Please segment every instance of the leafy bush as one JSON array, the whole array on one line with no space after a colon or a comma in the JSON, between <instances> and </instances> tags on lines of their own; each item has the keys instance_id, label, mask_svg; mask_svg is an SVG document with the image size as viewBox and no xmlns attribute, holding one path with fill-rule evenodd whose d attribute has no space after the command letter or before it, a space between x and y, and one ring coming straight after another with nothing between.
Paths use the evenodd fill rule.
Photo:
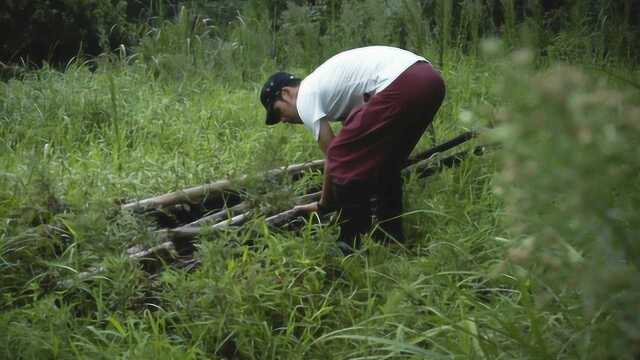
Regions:
<instances>
[{"instance_id":1,"label":"leafy bush","mask_svg":"<svg viewBox=\"0 0 640 360\"><path fill-rule=\"evenodd\" d=\"M578 291L583 298L585 313L593 323L612 327L611 331L598 333L597 327L589 329L578 338L594 337L593 343L616 345L601 347L602 355L614 353L628 356L630 348L637 355L640 350L640 322L637 317L640 295L640 245L637 238L640 221L640 168L637 160L640 156L637 145L640 141L640 98L637 87L617 84L608 79L565 65L559 65L540 73L535 73L530 65L532 57L529 51L519 51L505 64L503 81L499 93L507 105L498 111L497 138L504 144L501 182L497 189L504 197L513 235L519 244L510 251L510 259L516 263L539 264L532 269L555 289Z\"/></svg>"}]
</instances>

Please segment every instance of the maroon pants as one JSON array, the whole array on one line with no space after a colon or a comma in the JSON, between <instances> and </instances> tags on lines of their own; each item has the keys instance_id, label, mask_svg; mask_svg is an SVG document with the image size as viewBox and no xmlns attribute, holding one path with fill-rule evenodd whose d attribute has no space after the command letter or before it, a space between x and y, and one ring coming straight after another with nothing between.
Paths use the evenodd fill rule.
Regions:
<instances>
[{"instance_id":1,"label":"maroon pants","mask_svg":"<svg viewBox=\"0 0 640 360\"><path fill-rule=\"evenodd\" d=\"M358 237L367 232L371 226L371 211L370 198L377 198L376 215L382 222L380 227L398 240L402 240L402 228L399 216L402 211L402 183L400 177L400 172L407 158L432 120L444 99L445 91L444 82L439 74L428 62L417 62L406 70L386 88L352 111L345 121L342 129L329 146L327 153L328 170L332 180L335 206L341 210L341 233L339 241L351 247L358 247Z\"/></svg>"}]
</instances>

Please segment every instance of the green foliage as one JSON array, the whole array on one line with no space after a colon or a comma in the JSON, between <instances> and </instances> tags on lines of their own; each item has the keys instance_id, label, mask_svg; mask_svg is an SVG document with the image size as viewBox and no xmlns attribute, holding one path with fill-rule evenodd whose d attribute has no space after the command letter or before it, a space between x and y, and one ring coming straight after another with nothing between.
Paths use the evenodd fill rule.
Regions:
<instances>
[{"instance_id":1,"label":"green foliage","mask_svg":"<svg viewBox=\"0 0 640 360\"><path fill-rule=\"evenodd\" d=\"M271 12L269 7L262 2L250 2L246 7L243 15L241 15L236 24L231 30L228 41L230 41L232 51L228 59L232 62L234 67L230 70L240 75L239 81L255 80L262 76L262 68L270 66L269 62L275 57L277 49L275 48L272 21L269 15Z\"/></svg>"},{"instance_id":2,"label":"green foliage","mask_svg":"<svg viewBox=\"0 0 640 360\"><path fill-rule=\"evenodd\" d=\"M483 23L482 15L485 11L482 2L479 0L466 0L461 4L460 27L457 43L467 44L471 49L472 54L477 55L477 48L479 44L481 26Z\"/></svg>"},{"instance_id":3,"label":"green foliage","mask_svg":"<svg viewBox=\"0 0 640 360\"><path fill-rule=\"evenodd\" d=\"M394 43L396 34L394 30L394 23L390 20L395 14L396 8L386 4L384 0L362 0L364 1L348 2L343 4L340 20L339 35L338 42L343 49L375 44L390 44Z\"/></svg>"},{"instance_id":4,"label":"green foliage","mask_svg":"<svg viewBox=\"0 0 640 360\"><path fill-rule=\"evenodd\" d=\"M211 67L208 63L212 53L210 49L215 48L214 41L207 35L214 29L206 20L198 16L194 17L190 11L183 7L175 21L166 21L143 36L136 48L136 55L140 57L141 62L150 70L155 77L160 77L168 81L174 81L183 79L196 69Z\"/></svg>"},{"instance_id":5,"label":"green foliage","mask_svg":"<svg viewBox=\"0 0 640 360\"><path fill-rule=\"evenodd\" d=\"M523 240L510 253L513 261L540 263L540 276L558 288L580 289L588 317L593 318L613 316L617 322L616 330L597 340L612 344L605 352L623 355L639 340L640 326L635 315L640 297L640 247L636 240L640 218L637 210L640 205L640 169L637 163L638 153L640 104L638 89L615 83L576 68L558 65L542 73L534 73L530 65L531 53L520 50L504 67L500 96L510 99L497 115L501 125L495 132L504 146L501 180L498 190L504 197L514 236Z\"/></svg>"},{"instance_id":6,"label":"green foliage","mask_svg":"<svg viewBox=\"0 0 640 360\"><path fill-rule=\"evenodd\" d=\"M198 258L202 266L192 273L172 268L151 279L122 255L133 244L153 244L145 223L117 210L115 203L124 197L142 197L240 173L321 157L306 131L286 127L266 128L263 124L264 111L255 102L257 83L250 84L249 90L217 83L218 73L200 72L198 63L189 65L201 78L189 75L168 82L165 74L157 77L143 65L112 58L92 73L80 64L70 66L64 75L48 68L31 73L27 78L2 84L2 169L2 230L0 234L3 313L0 317L0 350L5 358L53 357L62 353L101 358L128 354L158 357L226 357L321 358L328 353L347 358L354 351L383 354L387 349L377 349L357 339L316 339L335 330L369 326L366 334L375 338L395 336L400 322L410 334L461 322L464 316L448 305L459 291L448 287L466 277L446 274L449 270L471 271L474 263L488 271L492 260L483 249L494 232L490 197L463 209L483 231L459 244L446 240L450 234L464 234L468 222L434 222L429 214L456 208L450 204L481 196L476 191L461 193L451 200L453 192L439 191L432 204L421 181L410 182L410 194L425 194L408 200L408 210L428 208L406 216L416 248L414 253L371 244L371 256L344 261L330 256L337 227L319 227L311 221L298 235L271 232L258 220L243 231L203 236ZM450 329L419 344L438 343L441 349L452 345ZM450 75L451 81L468 90L472 78ZM416 318L415 313L428 313L433 306L446 317ZM48 234L28 219L36 218L58 230ZM78 275L96 265L105 269L101 275L86 277ZM474 176L468 175L456 179L456 189L464 189ZM442 272L434 286L423 273ZM49 194L65 207L49 207ZM484 189L491 178L483 177L475 188ZM453 122L444 127L452 135L459 129ZM463 353L476 350L471 346L448 351ZM22 184L17 179L28 179L30 172L41 174ZM448 177L432 188L447 188ZM479 251L483 257L470 261L469 255ZM473 340L461 331L460 335L471 345ZM431 221L428 234L421 225ZM451 104L444 114L456 112ZM433 253L437 264L426 260Z\"/></svg>"},{"instance_id":7,"label":"green foliage","mask_svg":"<svg viewBox=\"0 0 640 360\"><path fill-rule=\"evenodd\" d=\"M436 2L435 13L436 14L435 18L438 25L437 30L439 42L439 65L444 67L444 61L445 53L450 44L452 22L453 0L444 0L442 1Z\"/></svg>"},{"instance_id":8,"label":"green foliage","mask_svg":"<svg viewBox=\"0 0 640 360\"><path fill-rule=\"evenodd\" d=\"M406 39L400 39L401 45L409 50L420 54L425 53L425 46L431 41L430 36L429 26L423 17L423 10L421 2L416 0L403 0L400 5L399 18L400 22L403 26L403 29L406 33ZM405 41L405 45L401 43Z\"/></svg>"},{"instance_id":9,"label":"green foliage","mask_svg":"<svg viewBox=\"0 0 640 360\"><path fill-rule=\"evenodd\" d=\"M546 2L488 1L322 1L191 1L183 8L178 2L157 0L139 6L135 16L161 15L138 29L135 47L121 47L87 63L72 61L60 72L46 65L0 85L0 358L112 357L169 358L401 358L631 358L637 354L638 247L635 241L638 203L638 100L637 71L629 63L638 53L631 45L637 34L632 2L609 3L583 2L549 8ZM255 175L273 167L322 157L310 134L303 129L284 126L264 127L264 111L256 99L263 80L272 70L286 66L302 76L327 57L345 48L376 43L402 45L433 59L442 53L448 97L435 122L440 138L449 138L466 129L498 124L499 156L467 159L457 168L426 180L411 176L405 181L405 244L384 246L365 238L365 251L345 259L334 256L337 225L319 225L314 217L296 233L273 231L258 217L239 230L202 234L195 259L198 267L188 270L167 264L161 272L149 274L124 254L131 245L156 245L148 221L119 210L118 203L242 174ZM247 194L254 201L277 207L291 206L291 197L320 182L315 172L296 183L249 180ZM517 52L511 60L475 57L480 38L488 34L505 34L508 14L510 47L532 46L533 52ZM607 67L550 67L558 59ZM126 22L131 20L132 2L127 2ZM499 110L480 118L483 108ZM97 267L103 270L99 275L83 273ZM103 2L104 12L117 3ZM430 145L424 138L418 148Z\"/></svg>"},{"instance_id":10,"label":"green foliage","mask_svg":"<svg viewBox=\"0 0 640 360\"><path fill-rule=\"evenodd\" d=\"M0 60L14 64L21 58L37 63L43 60L60 64L77 55L109 53L123 44L127 48L136 47L144 61L157 73L180 73L195 62L211 67L212 63L225 74L238 73L241 80L252 79L260 74L264 59L275 61L279 67L312 67L339 50L373 44L401 45L421 53L428 52L442 64L448 56L445 51L450 47L466 49L475 52L480 38L490 35L502 35L510 46L524 42L542 54L553 58L578 59L589 62L616 61L632 62L638 58L636 42L640 24L632 17L638 10L638 5L629 0L614 2L596 0L571 2L565 5L556 5L538 1L488 0L441 1L326 0L315 2L273 0L269 1L175 1L171 0L143 2L139 0L82 1L55 2L48 0L33 0L26 2L11 1L0 13L0 17L8 26L0 50ZM8 77L17 74L13 66L3 66L2 70ZM238 65L229 69L230 58ZM32 31L23 31L25 26Z\"/></svg>"},{"instance_id":11,"label":"green foliage","mask_svg":"<svg viewBox=\"0 0 640 360\"><path fill-rule=\"evenodd\" d=\"M282 51L277 55L284 67L290 63L297 64L314 64L319 65L325 57L327 53L323 46L319 46L318 42L321 38L320 29L320 25L321 15L318 9L310 6L300 6L293 3L289 3L287 8L283 13L281 17L281 26L277 34L278 39L282 44Z\"/></svg>"}]
</instances>

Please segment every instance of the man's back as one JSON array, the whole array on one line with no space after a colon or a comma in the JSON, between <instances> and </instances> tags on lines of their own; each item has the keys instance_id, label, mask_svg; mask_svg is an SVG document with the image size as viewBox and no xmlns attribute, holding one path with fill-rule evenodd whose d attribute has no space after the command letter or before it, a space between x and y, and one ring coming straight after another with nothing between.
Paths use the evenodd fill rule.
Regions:
<instances>
[{"instance_id":1,"label":"man's back","mask_svg":"<svg viewBox=\"0 0 640 360\"><path fill-rule=\"evenodd\" d=\"M365 94L372 96L384 89L406 69L417 61L426 61L424 58L403 49L384 46L372 46L345 51L330 58L302 81L298 94L297 105L298 112L306 127L312 130L317 139L317 121L321 119L335 120L346 117L352 109L363 103Z\"/></svg>"}]
</instances>

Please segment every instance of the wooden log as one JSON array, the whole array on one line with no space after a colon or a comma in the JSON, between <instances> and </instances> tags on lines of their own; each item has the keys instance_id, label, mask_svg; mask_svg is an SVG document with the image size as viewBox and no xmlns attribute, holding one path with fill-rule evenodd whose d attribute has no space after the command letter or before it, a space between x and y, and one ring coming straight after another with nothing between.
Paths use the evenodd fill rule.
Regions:
<instances>
[{"instance_id":1,"label":"wooden log","mask_svg":"<svg viewBox=\"0 0 640 360\"><path fill-rule=\"evenodd\" d=\"M231 208L216 213L178 228L161 230L156 233L159 239L177 241L192 240L202 231L201 226L216 230L244 224L250 217L250 205L246 201ZM432 155L458 145L474 137L475 133L471 132L467 132L445 143L430 149L420 154L419 156L430 156L422 160L414 163L403 170L404 174L414 171L419 173L421 177L430 176L436 173L443 167L451 167L456 165L467 155L468 151L461 152L440 160L436 164L431 157ZM272 226L280 226L294 219L298 214L292 209L267 217L266 222ZM316 201L320 198L321 192L304 195L296 200L296 204L304 204ZM477 154L481 154L484 150L485 146L479 146L472 151ZM230 214L234 216L230 219L226 221L226 217ZM416 156L414 160L420 157Z\"/></svg>"},{"instance_id":2,"label":"wooden log","mask_svg":"<svg viewBox=\"0 0 640 360\"><path fill-rule=\"evenodd\" d=\"M247 201L244 201L240 203L229 208L224 209L199 219L183 226L184 227L190 227L208 225L212 225L217 223L228 218L229 216L233 216L247 211L251 208L251 204Z\"/></svg>"},{"instance_id":3,"label":"wooden log","mask_svg":"<svg viewBox=\"0 0 640 360\"><path fill-rule=\"evenodd\" d=\"M483 155L486 150L487 146L478 146L472 149L459 152L447 157L440 159L427 158L407 167L403 171L403 176L415 172L422 178L434 175L446 168L453 167L461 163L464 159L470 155L474 155L478 156ZM234 217L229 220L222 221L216 224L207 226L185 226L180 228L163 230L158 232L159 238L166 241L172 241L176 243L192 241L195 238L206 228L217 230L240 225L248 221L252 212L245 212ZM292 208L268 217L264 220L269 226L280 227L290 222L300 216L299 212ZM321 192L316 192L299 198L297 204L307 204L320 199Z\"/></svg>"},{"instance_id":4,"label":"wooden log","mask_svg":"<svg viewBox=\"0 0 640 360\"><path fill-rule=\"evenodd\" d=\"M269 226L279 227L284 225L301 215L298 211L294 209L290 209L266 218L265 221ZM300 204L308 204L319 200L321 196L321 191L316 193L310 194L302 198Z\"/></svg>"},{"instance_id":5,"label":"wooden log","mask_svg":"<svg viewBox=\"0 0 640 360\"><path fill-rule=\"evenodd\" d=\"M216 194L233 189L231 181L227 180L221 180L213 183L203 185L165 194L159 196L138 201L126 204L121 207L124 210L138 211L153 208L167 207L182 202L198 202L201 198L205 197L209 194Z\"/></svg>"},{"instance_id":6,"label":"wooden log","mask_svg":"<svg viewBox=\"0 0 640 360\"><path fill-rule=\"evenodd\" d=\"M250 219L253 212L250 210L245 212L224 220L212 225L204 226L184 226L173 229L166 229L157 231L156 234L159 239L178 241L191 240L201 233L204 229L219 230L231 227L236 227L245 223Z\"/></svg>"},{"instance_id":7,"label":"wooden log","mask_svg":"<svg viewBox=\"0 0 640 360\"><path fill-rule=\"evenodd\" d=\"M416 172L421 178L434 175L443 169L455 166L462 162L470 154L479 156L485 153L486 146L478 146L470 150L465 150L441 159L428 158L417 162L403 169L403 175L407 175L412 172ZM208 227L212 229L221 229L233 226L237 226L246 222L249 218L250 212L238 215L229 221L224 221L211 226L199 227L182 227L177 229L163 230L168 239L175 241L189 241L196 237L204 228ZM266 218L265 221L268 225L278 227L282 226L301 215L294 209L289 209ZM319 200L322 192L317 192L300 198L299 203L307 204Z\"/></svg>"},{"instance_id":8,"label":"wooden log","mask_svg":"<svg viewBox=\"0 0 640 360\"><path fill-rule=\"evenodd\" d=\"M189 241L196 237L201 231L200 226L205 226L215 230L243 224L249 220L250 216L250 205L244 202L229 209L229 212L234 215L229 221L225 219L228 215L228 211L224 210L217 213L213 214L208 218L204 218L178 228L158 231L157 234L158 238L168 241ZM431 157L435 154L449 149L467 141L476 136L476 132L466 132L442 144L432 148L413 157L408 163L409 165L402 171L405 175L413 171L417 172L422 177L430 176L438 172L444 167L451 167L457 165L466 156L468 151L464 151L442 159L438 162L434 162ZM266 218L267 223L273 226L280 226L290 221L297 216L294 210L291 209ZM320 192L302 196L295 202L298 204L310 203L316 201L320 198ZM478 146L472 151L475 153L483 152L486 146ZM427 157L417 162L416 160L422 157Z\"/></svg>"},{"instance_id":9,"label":"wooden log","mask_svg":"<svg viewBox=\"0 0 640 360\"><path fill-rule=\"evenodd\" d=\"M445 168L450 168L458 165L466 158L471 155L479 156L483 155L490 146L491 145L481 145L473 148L473 149L461 151L447 157L435 161L431 158L422 160L405 168L402 173L406 176L412 172L416 173L422 178L434 175Z\"/></svg>"},{"instance_id":10,"label":"wooden log","mask_svg":"<svg viewBox=\"0 0 640 360\"><path fill-rule=\"evenodd\" d=\"M250 178L248 175L244 175L235 180L220 180L212 183L185 189L142 200L129 203L121 206L122 210L138 211L151 208L167 207L181 202L194 203L201 202L204 197L211 196L216 196L227 191L231 191ZM267 178L281 176L287 174L291 176L296 175L308 170L315 170L322 169L324 165L324 160L317 160L309 162L277 168L268 171L262 175Z\"/></svg>"},{"instance_id":11,"label":"wooden log","mask_svg":"<svg viewBox=\"0 0 640 360\"><path fill-rule=\"evenodd\" d=\"M477 137L478 132L474 131L467 131L449 140L444 143L438 145L419 153L412 156L406 161L405 167L419 162L430 158L434 155L451 149L473 138Z\"/></svg>"},{"instance_id":12,"label":"wooden log","mask_svg":"<svg viewBox=\"0 0 640 360\"><path fill-rule=\"evenodd\" d=\"M156 232L157 237L162 241L162 244L150 249L136 252L130 256L133 259L142 258L157 251L167 251L171 249L175 249L174 243L178 242L191 241L196 237L206 228L212 230L218 230L241 225L247 222L252 214L250 211L246 211L234 216L230 219L226 219L210 225L205 222L194 224L190 224L174 229L167 229ZM434 175L445 168L456 166L468 156L471 154L478 156L482 155L486 150L487 146L478 146L470 150L462 151L437 161L431 158L425 159L405 168L402 175L406 175L412 172L418 173L420 177L426 177ZM299 212L292 208L268 217L264 220L269 226L280 227L300 216ZM320 199L321 191L299 197L295 202L298 204L307 204ZM249 210L247 203L241 203L235 207Z\"/></svg>"},{"instance_id":13,"label":"wooden log","mask_svg":"<svg viewBox=\"0 0 640 360\"><path fill-rule=\"evenodd\" d=\"M233 226L238 226L247 221L249 217L248 211L253 210L250 206L249 202L244 202L222 211L218 212L194 222L174 229L167 229L159 230L155 232L156 239L160 242L175 241L186 241L190 240L199 234L201 230L189 229L192 228L197 228L201 226L207 226L213 230L222 229ZM306 194L295 199L294 203L298 205L308 203L319 200L322 192L314 192L316 193ZM136 246L128 249L129 256L139 257L133 255L140 253L145 250ZM267 218L267 223L274 223L270 225L278 226L277 219L281 218L276 214L273 219ZM232 220L227 220L229 214L232 214Z\"/></svg>"},{"instance_id":14,"label":"wooden log","mask_svg":"<svg viewBox=\"0 0 640 360\"><path fill-rule=\"evenodd\" d=\"M230 180L221 180L208 184L189 188L142 200L129 203L122 206L122 209L136 211L152 208L166 207L180 203L198 203L208 196L218 196L222 193L234 190L249 178L246 174L234 181ZM467 131L444 143L433 147L417 154L409 158L407 165L413 164L422 160L427 159L437 153L446 151L467 141L477 136L477 131ZM318 170L322 171L324 166L324 160L315 160L310 162L297 164L278 168L270 170L263 174L264 177L275 177L287 174L293 176L301 173L307 170Z\"/></svg>"},{"instance_id":15,"label":"wooden log","mask_svg":"<svg viewBox=\"0 0 640 360\"><path fill-rule=\"evenodd\" d=\"M206 222L188 224L178 228L161 230L156 233L159 238L163 240L172 240L176 241L183 240L189 240L195 237L205 228L216 230L239 226L248 221L253 213L249 204L247 202L236 205L236 215L230 219L226 219L227 214L225 213L225 218L218 219L216 223ZM278 226L280 222L290 218L293 212L289 212L279 213L266 219L267 224ZM301 196L293 201L297 204L306 204L320 199L321 191ZM282 214L287 213L287 215Z\"/></svg>"}]
</instances>

